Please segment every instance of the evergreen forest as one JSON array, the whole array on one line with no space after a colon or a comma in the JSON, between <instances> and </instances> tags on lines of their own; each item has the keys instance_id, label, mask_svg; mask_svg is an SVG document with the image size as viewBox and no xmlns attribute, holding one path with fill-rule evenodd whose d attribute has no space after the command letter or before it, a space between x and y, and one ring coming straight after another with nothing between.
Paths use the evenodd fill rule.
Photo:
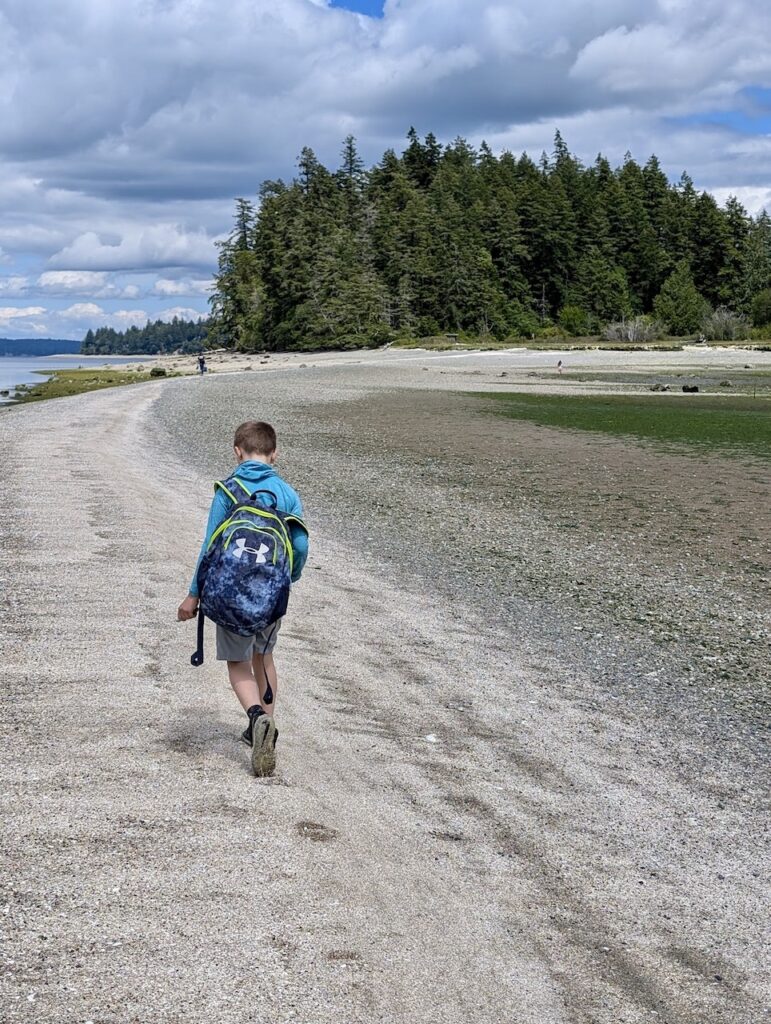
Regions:
<instances>
[{"instance_id":1,"label":"evergreen forest","mask_svg":"<svg viewBox=\"0 0 771 1024\"><path fill-rule=\"evenodd\" d=\"M122 332L106 327L88 331L80 349L81 354L147 354L177 352L188 353L198 352L205 347L207 340L207 325L205 320L187 321L175 317L171 322L157 321L148 323L144 328L133 326Z\"/></svg>"},{"instance_id":2,"label":"evergreen forest","mask_svg":"<svg viewBox=\"0 0 771 1024\"><path fill-rule=\"evenodd\" d=\"M77 341L47 338L43 339L14 339L0 338L0 357L10 356L21 357L34 357L54 355L69 353L78 353L80 345Z\"/></svg>"},{"instance_id":3,"label":"evergreen forest","mask_svg":"<svg viewBox=\"0 0 771 1024\"><path fill-rule=\"evenodd\" d=\"M558 132L552 153L535 162L527 155L495 154L484 142L478 150L460 138L443 147L431 133L422 139L411 129L403 153L387 150L377 164L366 169L352 137L345 140L338 169L327 169L308 147L302 151L295 180L264 182L257 202L237 199L234 230L221 245L209 326L210 344L246 349L288 350L375 346L403 337L429 337L447 333L495 339L595 335L633 323L648 336L699 334L712 338L743 337L771 322L771 218L764 212L752 218L733 196L722 209L711 194L697 190L687 173L671 184L654 155L642 166L629 156L616 169L601 155L588 167L572 155Z\"/></svg>"}]
</instances>

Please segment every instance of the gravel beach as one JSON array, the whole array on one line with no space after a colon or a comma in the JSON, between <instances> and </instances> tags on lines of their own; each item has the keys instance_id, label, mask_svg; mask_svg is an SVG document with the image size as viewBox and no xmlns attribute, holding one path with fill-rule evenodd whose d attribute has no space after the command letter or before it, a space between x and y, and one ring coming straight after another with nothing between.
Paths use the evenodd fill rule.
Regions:
<instances>
[{"instance_id":1,"label":"gravel beach","mask_svg":"<svg viewBox=\"0 0 771 1024\"><path fill-rule=\"evenodd\" d=\"M644 1022L754 1024L766 1017L770 983L763 955L768 903L769 463L673 449L503 419L479 393L510 386L584 392L601 384L557 380L554 353L392 353L256 358L221 358L208 376L99 392L0 412L4 504L0 556L3 674L3 1022L283 1022L360 1024L599 1024ZM279 765L274 779L254 780L238 735L245 723L213 653L213 627L203 668L189 667L194 629L174 620L195 560L214 480L229 471L232 427L247 416L271 419L280 434L280 470L303 494L312 531L311 556L279 641ZM568 369L732 374L738 381L746 363L771 371L771 353L570 353Z\"/></svg>"}]
</instances>

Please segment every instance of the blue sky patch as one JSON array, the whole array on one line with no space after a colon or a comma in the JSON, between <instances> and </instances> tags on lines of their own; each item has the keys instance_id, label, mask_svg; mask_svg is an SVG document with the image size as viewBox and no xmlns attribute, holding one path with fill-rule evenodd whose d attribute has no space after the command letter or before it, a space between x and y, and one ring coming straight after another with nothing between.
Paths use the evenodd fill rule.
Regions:
<instances>
[{"instance_id":1,"label":"blue sky patch","mask_svg":"<svg viewBox=\"0 0 771 1024\"><path fill-rule=\"evenodd\" d=\"M742 90L742 94L749 98L752 102L765 109L771 112L771 87L755 86L748 86Z\"/></svg>"},{"instance_id":2,"label":"blue sky patch","mask_svg":"<svg viewBox=\"0 0 771 1024\"><path fill-rule=\"evenodd\" d=\"M383 15L384 4L385 0L332 0L331 6L367 15L372 17L381 18Z\"/></svg>"},{"instance_id":3,"label":"blue sky patch","mask_svg":"<svg viewBox=\"0 0 771 1024\"><path fill-rule=\"evenodd\" d=\"M771 133L771 88L756 86L748 86L740 91L736 108L727 110L705 111L671 119L672 123L696 127L714 127L727 128L741 134L754 135Z\"/></svg>"}]
</instances>

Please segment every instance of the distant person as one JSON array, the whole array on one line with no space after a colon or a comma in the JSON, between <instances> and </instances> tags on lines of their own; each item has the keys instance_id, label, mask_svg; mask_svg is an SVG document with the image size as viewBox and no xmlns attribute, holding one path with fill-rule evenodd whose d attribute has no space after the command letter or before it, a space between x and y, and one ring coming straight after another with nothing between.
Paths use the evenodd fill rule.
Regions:
<instances>
[{"instance_id":1,"label":"distant person","mask_svg":"<svg viewBox=\"0 0 771 1024\"><path fill-rule=\"evenodd\" d=\"M559 359L557 365L557 369L559 374L562 374L563 368L563 364L561 359Z\"/></svg>"},{"instance_id":2,"label":"distant person","mask_svg":"<svg viewBox=\"0 0 771 1024\"><path fill-rule=\"evenodd\" d=\"M199 372L202 376L207 370L205 357L202 353L197 359Z\"/></svg>"},{"instance_id":3,"label":"distant person","mask_svg":"<svg viewBox=\"0 0 771 1024\"><path fill-rule=\"evenodd\" d=\"M229 681L249 720L240 738L251 747L251 765L256 776L271 775L275 767L275 746L279 735L274 721L277 675L272 654L287 605L291 583L300 579L308 554L308 531L302 519L303 511L299 495L274 470L277 444L275 429L265 422L248 421L237 427L232 448L239 463L227 479L216 482L204 539L189 592L177 610L177 620L186 621L199 615L198 648L191 661L197 666L203 662L203 616L216 622L216 658L227 663Z\"/></svg>"}]
</instances>

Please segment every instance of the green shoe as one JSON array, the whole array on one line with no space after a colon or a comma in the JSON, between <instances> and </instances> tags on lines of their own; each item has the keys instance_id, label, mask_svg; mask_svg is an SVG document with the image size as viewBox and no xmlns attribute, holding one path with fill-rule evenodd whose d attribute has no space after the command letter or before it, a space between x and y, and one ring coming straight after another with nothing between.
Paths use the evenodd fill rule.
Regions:
<instances>
[{"instance_id":1,"label":"green shoe","mask_svg":"<svg viewBox=\"0 0 771 1024\"><path fill-rule=\"evenodd\" d=\"M270 776L274 772L276 761L275 747L277 736L277 730L272 717L264 714L252 720L252 734L251 763L255 776L260 777Z\"/></svg>"}]
</instances>

